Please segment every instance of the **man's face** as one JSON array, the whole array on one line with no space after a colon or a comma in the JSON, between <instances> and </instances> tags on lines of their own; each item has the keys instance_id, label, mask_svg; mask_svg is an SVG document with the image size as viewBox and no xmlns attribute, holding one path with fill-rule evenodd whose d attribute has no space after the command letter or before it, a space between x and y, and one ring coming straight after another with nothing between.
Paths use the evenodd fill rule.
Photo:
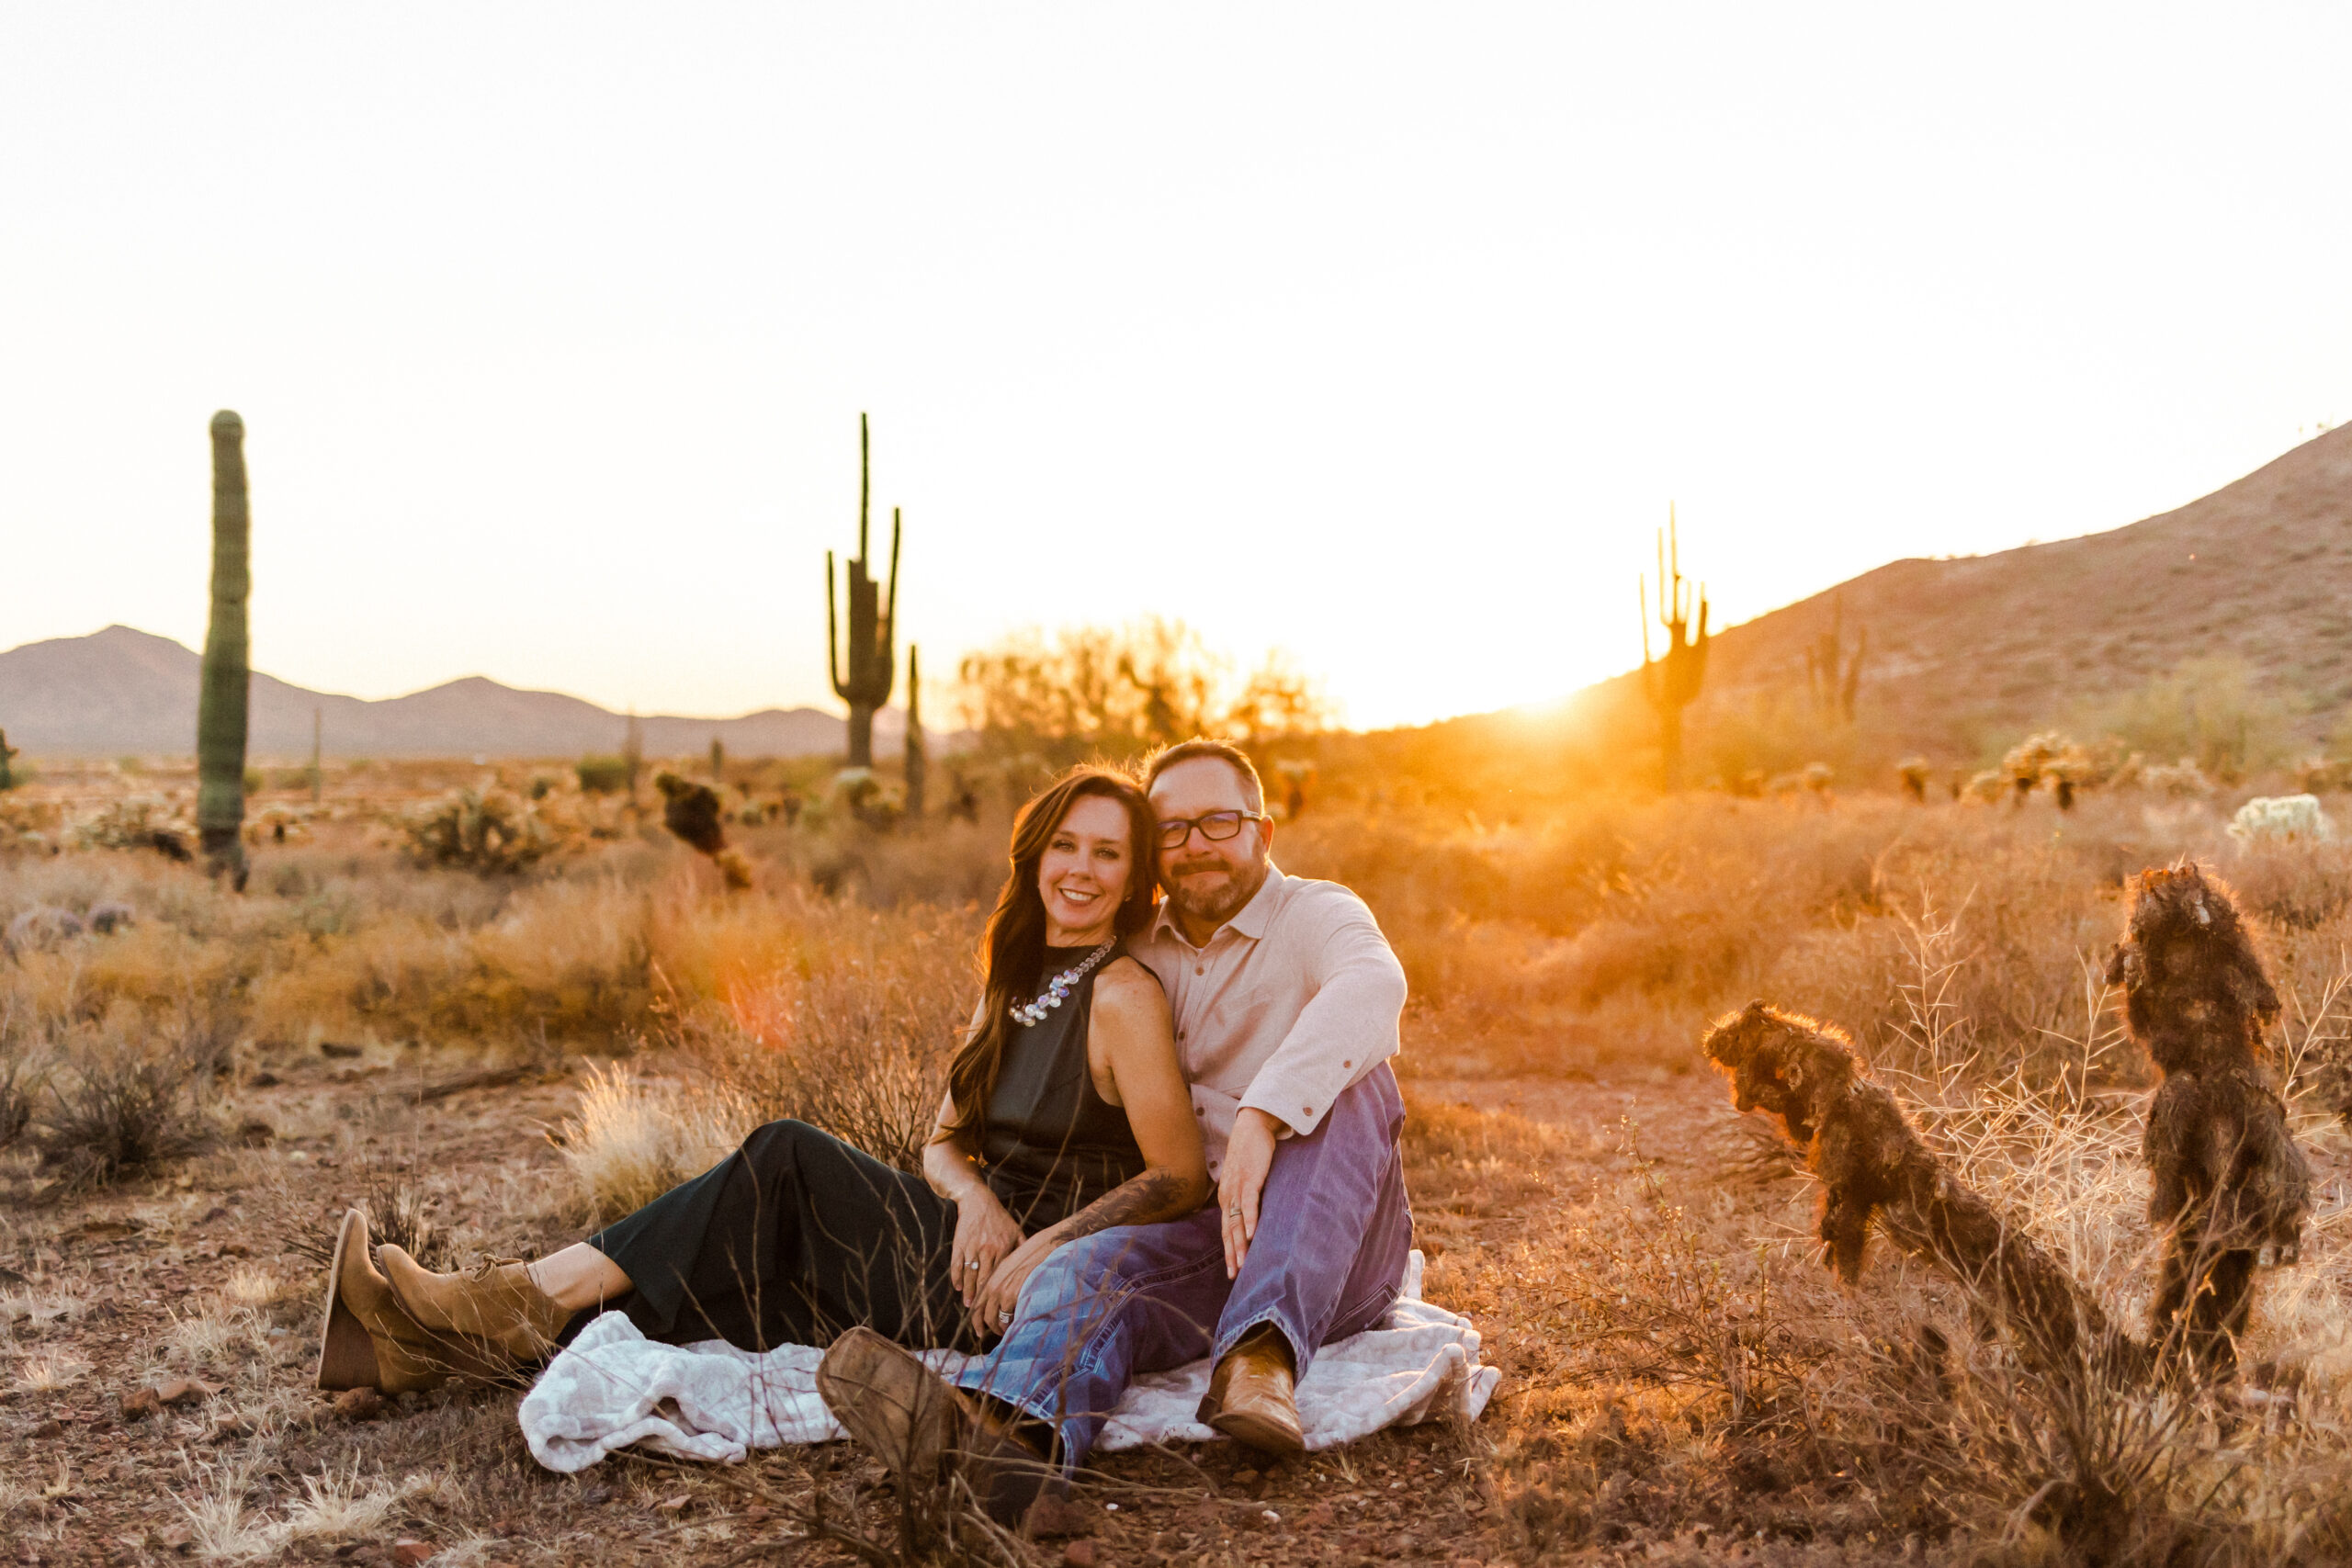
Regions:
<instances>
[{"instance_id":1,"label":"man's face","mask_svg":"<svg viewBox=\"0 0 2352 1568\"><path fill-rule=\"evenodd\" d=\"M1195 828L1182 845L1159 850L1159 878L1179 913L1196 922L1221 923L1241 908L1265 881L1271 840L1271 824L1246 820L1236 837L1213 842ZM1170 768L1154 783L1149 795L1159 820L1196 818L1216 811L1253 811L1242 776L1221 759L1193 758Z\"/></svg>"}]
</instances>

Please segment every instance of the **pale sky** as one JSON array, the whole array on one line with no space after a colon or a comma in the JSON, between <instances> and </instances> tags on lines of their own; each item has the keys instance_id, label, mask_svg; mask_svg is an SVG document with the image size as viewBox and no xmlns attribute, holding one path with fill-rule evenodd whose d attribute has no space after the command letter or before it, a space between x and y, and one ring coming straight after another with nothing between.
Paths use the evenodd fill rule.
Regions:
<instances>
[{"instance_id":1,"label":"pale sky","mask_svg":"<svg viewBox=\"0 0 2352 1568\"><path fill-rule=\"evenodd\" d=\"M1688 564L1736 622L1898 556L1975 552L2117 525L2193 499L2352 413L2351 7L1561 6L7 6L0 38L0 647L125 622L199 646L205 624L209 414L236 407L252 431L255 665L303 684L382 697L471 672L644 710L716 714L824 701L821 559L854 544L858 412L875 419L876 502L907 510L901 620L941 682L957 652L1021 626L1173 615L1243 656L1280 643L1368 726L1556 696L1639 659L1633 582L1673 501Z\"/></svg>"}]
</instances>

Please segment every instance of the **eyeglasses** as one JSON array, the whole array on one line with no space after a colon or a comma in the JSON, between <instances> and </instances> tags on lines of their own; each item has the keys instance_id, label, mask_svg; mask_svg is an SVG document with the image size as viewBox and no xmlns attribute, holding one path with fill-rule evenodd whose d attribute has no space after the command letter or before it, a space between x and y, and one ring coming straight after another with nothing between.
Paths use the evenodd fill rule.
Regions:
<instances>
[{"instance_id":1,"label":"eyeglasses","mask_svg":"<svg viewBox=\"0 0 2352 1568\"><path fill-rule=\"evenodd\" d=\"M1266 814L1235 810L1222 810L1186 819L1163 819L1159 824L1159 848L1165 851L1182 848L1196 827L1204 839L1215 842L1229 840L1238 835L1245 821L1272 821Z\"/></svg>"}]
</instances>

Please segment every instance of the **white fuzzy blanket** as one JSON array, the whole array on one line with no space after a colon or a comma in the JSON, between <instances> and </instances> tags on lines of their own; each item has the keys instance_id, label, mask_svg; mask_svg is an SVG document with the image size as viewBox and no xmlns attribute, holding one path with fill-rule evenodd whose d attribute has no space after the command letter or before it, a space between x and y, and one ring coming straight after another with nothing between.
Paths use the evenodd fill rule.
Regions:
<instances>
[{"instance_id":1,"label":"white fuzzy blanket","mask_svg":"<svg viewBox=\"0 0 2352 1568\"><path fill-rule=\"evenodd\" d=\"M820 1349L791 1345L760 1355L716 1340L680 1348L646 1340L622 1313L600 1315L550 1362L520 1405L519 1420L533 1455L550 1471L574 1472L632 1443L677 1458L737 1462L752 1449L832 1440L845 1436L814 1389ZM1479 1361L1480 1337L1467 1319L1419 1300L1423 1255L1409 1257L1397 1301L1381 1325L1320 1349L1296 1393L1308 1449L1328 1449L1383 1428L1451 1416L1473 1420L1483 1411L1501 1374ZM1156 1442L1223 1440L1193 1417L1212 1371L1205 1358L1175 1371L1136 1378L1106 1424L1096 1447L1114 1451ZM952 1350L924 1351L926 1362L951 1377L966 1359Z\"/></svg>"}]
</instances>

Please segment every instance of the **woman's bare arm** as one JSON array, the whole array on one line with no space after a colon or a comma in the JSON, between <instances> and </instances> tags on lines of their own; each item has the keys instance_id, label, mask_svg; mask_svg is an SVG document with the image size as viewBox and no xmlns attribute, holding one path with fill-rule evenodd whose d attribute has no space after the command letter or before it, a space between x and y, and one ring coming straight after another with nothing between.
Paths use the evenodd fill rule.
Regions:
<instances>
[{"instance_id":1,"label":"woman's bare arm","mask_svg":"<svg viewBox=\"0 0 2352 1568\"><path fill-rule=\"evenodd\" d=\"M1152 1223L1181 1217L1200 1206L1210 1190L1196 1113L1178 1060L1168 1003L1159 983L1138 964L1130 958L1110 966L1095 984L1089 1055L1105 1066L1112 1092L1104 1097L1125 1110L1148 1168L1056 1227L1066 1241L1118 1224Z\"/></svg>"},{"instance_id":2,"label":"woman's bare arm","mask_svg":"<svg viewBox=\"0 0 2352 1568\"><path fill-rule=\"evenodd\" d=\"M1096 980L1092 1001L1089 1062L1108 1069L1107 1099L1123 1106L1146 1162L1146 1170L1064 1220L1030 1236L992 1271L972 1310L974 1325L982 1335L1000 1331L1012 1321L1022 1286L1032 1270L1062 1244L1116 1226L1178 1219L1198 1208L1210 1191L1204 1150L1188 1089L1178 1065L1168 1006L1157 982L1138 964L1125 960L1106 968Z\"/></svg>"}]
</instances>

